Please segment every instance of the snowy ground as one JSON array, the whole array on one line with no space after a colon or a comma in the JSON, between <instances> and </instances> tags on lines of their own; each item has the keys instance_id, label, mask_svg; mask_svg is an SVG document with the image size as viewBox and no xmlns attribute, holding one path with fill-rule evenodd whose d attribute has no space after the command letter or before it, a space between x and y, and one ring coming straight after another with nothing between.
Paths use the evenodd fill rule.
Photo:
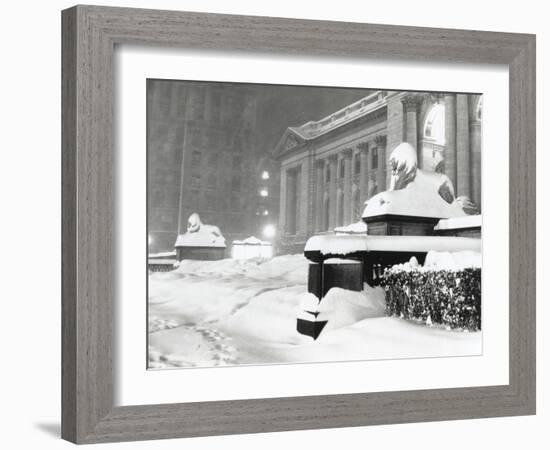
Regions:
<instances>
[{"instance_id":1,"label":"snowy ground","mask_svg":"<svg viewBox=\"0 0 550 450\"><path fill-rule=\"evenodd\" d=\"M380 289L369 289L363 293L339 290L324 299L319 308L320 315L335 318L316 341L296 333L296 317L312 299L307 292L307 260L301 255L286 255L265 262L225 260L215 261L184 261L174 272L150 274L149 282L149 364L151 368L304 362L474 355L481 353L481 333L467 333L442 329L384 316L383 294Z\"/></svg>"}]
</instances>

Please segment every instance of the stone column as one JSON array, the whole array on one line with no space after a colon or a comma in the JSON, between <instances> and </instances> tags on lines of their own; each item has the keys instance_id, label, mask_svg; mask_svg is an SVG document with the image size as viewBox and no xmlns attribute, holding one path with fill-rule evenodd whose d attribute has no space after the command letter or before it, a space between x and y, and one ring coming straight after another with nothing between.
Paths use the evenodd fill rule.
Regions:
<instances>
[{"instance_id":1,"label":"stone column","mask_svg":"<svg viewBox=\"0 0 550 450\"><path fill-rule=\"evenodd\" d=\"M310 183L312 175L311 173L312 165L312 161L309 155L308 155L307 159L303 161L300 167L300 178L299 176L300 183L297 189L300 191L299 198L300 205L298 219L298 231L302 234L308 235L313 228L313 217L311 216L312 210L310 206L314 203L315 199L311 197Z\"/></svg>"},{"instance_id":2,"label":"stone column","mask_svg":"<svg viewBox=\"0 0 550 450\"><path fill-rule=\"evenodd\" d=\"M287 172L286 168L282 167L281 169L280 182L280 200L279 223L279 229L281 234L286 234L287 216L287 182Z\"/></svg>"},{"instance_id":3,"label":"stone column","mask_svg":"<svg viewBox=\"0 0 550 450\"><path fill-rule=\"evenodd\" d=\"M466 196L471 199L471 187L470 178L471 174L470 157L469 113L468 94L457 94L457 103L456 107L457 113L457 136L456 140L457 156L457 184L455 187L455 192L457 196Z\"/></svg>"},{"instance_id":4,"label":"stone column","mask_svg":"<svg viewBox=\"0 0 550 450\"><path fill-rule=\"evenodd\" d=\"M368 143L368 160L369 170L368 177L369 175L368 185L369 190L366 196L371 197L370 193L373 189L376 184L377 190L376 188L376 193L380 192L377 185L378 179L377 181L378 175L378 165L375 170L374 163L374 153L378 151L375 140L373 140ZM376 170L376 173L373 171Z\"/></svg>"},{"instance_id":5,"label":"stone column","mask_svg":"<svg viewBox=\"0 0 550 450\"><path fill-rule=\"evenodd\" d=\"M330 177L328 193L329 193L329 229L335 228L337 211L336 207L337 189L337 155L331 155L328 159L328 165L327 170L329 171Z\"/></svg>"},{"instance_id":6,"label":"stone column","mask_svg":"<svg viewBox=\"0 0 550 450\"><path fill-rule=\"evenodd\" d=\"M316 160L315 163L316 183L315 196L315 231L323 231L324 207L324 172L325 164L324 160Z\"/></svg>"},{"instance_id":7,"label":"stone column","mask_svg":"<svg viewBox=\"0 0 550 450\"><path fill-rule=\"evenodd\" d=\"M297 203L296 194L296 184L297 178L296 169L292 168L287 170L286 179L287 177L286 200L286 209L285 232L292 235L296 234L297 223L296 222Z\"/></svg>"},{"instance_id":8,"label":"stone column","mask_svg":"<svg viewBox=\"0 0 550 450\"><path fill-rule=\"evenodd\" d=\"M302 222L302 204L301 200L302 196L301 182L302 176L302 168L303 167L299 166L294 169L293 173L294 175L294 213L294 222L295 234L299 234L301 230Z\"/></svg>"},{"instance_id":9,"label":"stone column","mask_svg":"<svg viewBox=\"0 0 550 450\"><path fill-rule=\"evenodd\" d=\"M388 172L387 167L388 164L386 156L386 135L380 135L375 137L375 141L378 153L378 158L377 181L378 191L376 192L381 192L387 190L386 181L386 176Z\"/></svg>"},{"instance_id":10,"label":"stone column","mask_svg":"<svg viewBox=\"0 0 550 450\"><path fill-rule=\"evenodd\" d=\"M471 192L472 196L471 198L481 212L481 137L481 121L474 117L470 124L470 137L472 154L471 155L471 165L472 171L471 175L472 179Z\"/></svg>"},{"instance_id":11,"label":"stone column","mask_svg":"<svg viewBox=\"0 0 550 450\"><path fill-rule=\"evenodd\" d=\"M405 140L407 142L414 147L417 152L418 161L420 162L420 158L418 154L418 142L417 131L418 127L417 120L417 116L419 104L422 102L422 98L417 95L407 95L401 99L403 105L406 125Z\"/></svg>"},{"instance_id":12,"label":"stone column","mask_svg":"<svg viewBox=\"0 0 550 450\"><path fill-rule=\"evenodd\" d=\"M369 171L370 167L369 163L368 144L366 142L358 144L358 148L360 149L360 182L359 186L360 192L360 201L362 206L367 199L368 201L369 183L370 176Z\"/></svg>"},{"instance_id":13,"label":"stone column","mask_svg":"<svg viewBox=\"0 0 550 450\"><path fill-rule=\"evenodd\" d=\"M445 158L445 174L450 178L456 193L457 179L457 160L456 137L456 98L455 94L446 94L444 99L445 105L445 150L444 154Z\"/></svg>"},{"instance_id":14,"label":"stone column","mask_svg":"<svg viewBox=\"0 0 550 450\"><path fill-rule=\"evenodd\" d=\"M402 94L398 92L395 92L388 95L387 100L387 125L386 129L387 137L387 147L390 152L403 142L405 138L404 133L405 121L403 105L401 101ZM386 181L384 184L389 186L391 172L387 170Z\"/></svg>"},{"instance_id":15,"label":"stone column","mask_svg":"<svg viewBox=\"0 0 550 450\"><path fill-rule=\"evenodd\" d=\"M343 223L340 225L346 225L350 223L351 214L352 208L352 191L351 193L352 185L352 176L351 172L352 156L352 149L347 149L341 154L344 160L344 164L343 201Z\"/></svg>"}]
</instances>

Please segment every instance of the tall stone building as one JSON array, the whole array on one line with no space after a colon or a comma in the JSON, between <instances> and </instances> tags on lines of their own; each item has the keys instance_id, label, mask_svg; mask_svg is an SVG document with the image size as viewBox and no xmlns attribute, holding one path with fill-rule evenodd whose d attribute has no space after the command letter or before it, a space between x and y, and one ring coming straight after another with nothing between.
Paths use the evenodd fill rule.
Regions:
<instances>
[{"instance_id":1,"label":"tall stone building","mask_svg":"<svg viewBox=\"0 0 550 450\"><path fill-rule=\"evenodd\" d=\"M256 95L241 86L232 90L230 86L211 83L176 82L150 79L148 89L148 232L150 238L150 248L151 252L172 249L177 235L185 231L189 214L198 212L204 222L218 225L228 240L241 235L254 223L257 205L242 193L257 192L257 162L253 133L256 117Z\"/></svg>"},{"instance_id":2,"label":"tall stone building","mask_svg":"<svg viewBox=\"0 0 550 450\"><path fill-rule=\"evenodd\" d=\"M442 94L407 92L377 91L317 121L310 121L300 126L287 128L275 149L274 154L281 162L279 227L281 231L280 242L283 251L300 251L309 236L360 220L363 203L373 195L387 189L391 173L388 167L388 156L400 142L408 142L416 149L420 168L429 171L445 172L452 181L457 196L467 197L481 210L481 95L443 93Z\"/></svg>"}]
</instances>

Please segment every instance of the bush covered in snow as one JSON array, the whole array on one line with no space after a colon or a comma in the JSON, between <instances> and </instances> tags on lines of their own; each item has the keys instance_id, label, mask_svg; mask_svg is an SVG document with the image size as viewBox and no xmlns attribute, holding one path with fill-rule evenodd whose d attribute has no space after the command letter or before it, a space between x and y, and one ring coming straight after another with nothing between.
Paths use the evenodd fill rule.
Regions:
<instances>
[{"instance_id":1,"label":"bush covered in snow","mask_svg":"<svg viewBox=\"0 0 550 450\"><path fill-rule=\"evenodd\" d=\"M383 275L381 284L386 290L386 313L391 316L398 316L408 319L422 320L428 324L442 324L449 328L476 331L481 329L481 269L476 267L459 270L387 270Z\"/></svg>"}]
</instances>

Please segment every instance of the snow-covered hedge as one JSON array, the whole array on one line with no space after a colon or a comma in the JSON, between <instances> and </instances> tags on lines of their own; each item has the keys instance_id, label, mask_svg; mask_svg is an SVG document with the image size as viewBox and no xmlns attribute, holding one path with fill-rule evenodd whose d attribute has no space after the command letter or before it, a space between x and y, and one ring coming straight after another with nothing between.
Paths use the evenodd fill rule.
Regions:
<instances>
[{"instance_id":1,"label":"snow-covered hedge","mask_svg":"<svg viewBox=\"0 0 550 450\"><path fill-rule=\"evenodd\" d=\"M461 270L388 270L384 273L381 284L385 288L386 296L386 313L391 316L399 316L409 319L421 320L427 323L442 324L450 328L476 331L481 329L481 268L465 268Z\"/></svg>"}]
</instances>

